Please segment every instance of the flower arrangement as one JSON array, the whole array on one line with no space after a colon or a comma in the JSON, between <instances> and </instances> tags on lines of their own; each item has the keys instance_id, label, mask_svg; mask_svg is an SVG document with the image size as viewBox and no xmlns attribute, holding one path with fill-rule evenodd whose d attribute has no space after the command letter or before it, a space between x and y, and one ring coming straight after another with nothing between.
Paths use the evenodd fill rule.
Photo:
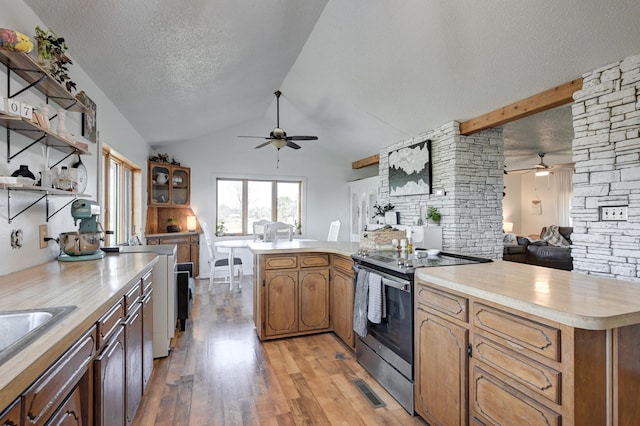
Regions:
<instances>
[{"instance_id":1,"label":"flower arrangement","mask_svg":"<svg viewBox=\"0 0 640 426\"><path fill-rule=\"evenodd\" d=\"M66 87L67 91L71 92L76 89L76 83L71 80L68 74L68 65L74 64L66 54L68 47L64 38L57 36L53 30L49 29L45 30L36 25L35 32L35 39L37 43L37 53L38 63L46 69L55 79Z\"/></svg>"},{"instance_id":2,"label":"flower arrangement","mask_svg":"<svg viewBox=\"0 0 640 426\"><path fill-rule=\"evenodd\" d=\"M221 219L216 226L216 230L215 235L219 237L223 236L226 229L224 220Z\"/></svg>"},{"instance_id":3,"label":"flower arrangement","mask_svg":"<svg viewBox=\"0 0 640 426\"><path fill-rule=\"evenodd\" d=\"M176 216L169 216L167 220L168 220L169 225L167 227L167 231L170 232L179 232L180 228L178 224L178 217Z\"/></svg>"},{"instance_id":4,"label":"flower arrangement","mask_svg":"<svg viewBox=\"0 0 640 426\"><path fill-rule=\"evenodd\" d=\"M375 212L374 217L379 216L384 217L386 213L387 212L391 211L396 207L390 203L388 203L385 205L380 205L376 202L373 206L373 208Z\"/></svg>"}]
</instances>

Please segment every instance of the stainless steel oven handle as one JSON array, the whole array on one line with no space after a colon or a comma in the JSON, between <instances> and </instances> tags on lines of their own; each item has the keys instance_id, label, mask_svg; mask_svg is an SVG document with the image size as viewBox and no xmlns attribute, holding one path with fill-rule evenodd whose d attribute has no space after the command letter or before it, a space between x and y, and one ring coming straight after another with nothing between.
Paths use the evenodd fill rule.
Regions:
<instances>
[{"instance_id":1,"label":"stainless steel oven handle","mask_svg":"<svg viewBox=\"0 0 640 426\"><path fill-rule=\"evenodd\" d=\"M362 269L375 274L382 276L382 284L407 292L411 292L411 285L410 281L397 277L385 273L380 271L364 267L360 265L353 265L353 268L356 273Z\"/></svg>"}]
</instances>

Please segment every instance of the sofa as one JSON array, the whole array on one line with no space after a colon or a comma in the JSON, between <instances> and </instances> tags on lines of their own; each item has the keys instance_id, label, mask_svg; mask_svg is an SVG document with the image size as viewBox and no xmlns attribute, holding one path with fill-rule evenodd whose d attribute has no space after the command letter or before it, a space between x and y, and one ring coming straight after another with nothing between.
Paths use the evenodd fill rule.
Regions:
<instances>
[{"instance_id":1,"label":"sofa","mask_svg":"<svg viewBox=\"0 0 640 426\"><path fill-rule=\"evenodd\" d=\"M573 264L570 246L553 246L543 239L535 241L531 241L528 237L517 236L517 245L505 245L503 252L503 260L518 262L547 267L569 271L573 269ZM559 233L570 245L573 227L557 227ZM547 233L547 227L543 227L539 235L544 237Z\"/></svg>"}]
</instances>

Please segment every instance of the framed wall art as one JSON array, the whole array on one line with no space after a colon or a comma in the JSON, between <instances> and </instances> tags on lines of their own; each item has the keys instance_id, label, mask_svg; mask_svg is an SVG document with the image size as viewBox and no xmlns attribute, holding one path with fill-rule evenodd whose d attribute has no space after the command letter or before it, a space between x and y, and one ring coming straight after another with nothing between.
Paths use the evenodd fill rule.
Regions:
<instances>
[{"instance_id":1,"label":"framed wall art","mask_svg":"<svg viewBox=\"0 0 640 426\"><path fill-rule=\"evenodd\" d=\"M390 196L398 196L422 194L432 194L432 181L431 144L431 140L427 140L389 153L389 184Z\"/></svg>"},{"instance_id":2,"label":"framed wall art","mask_svg":"<svg viewBox=\"0 0 640 426\"><path fill-rule=\"evenodd\" d=\"M76 96L89 110L89 112L83 114L82 125L82 135L90 141L94 143L98 142L97 141L96 112L96 104L82 91Z\"/></svg>"}]
</instances>

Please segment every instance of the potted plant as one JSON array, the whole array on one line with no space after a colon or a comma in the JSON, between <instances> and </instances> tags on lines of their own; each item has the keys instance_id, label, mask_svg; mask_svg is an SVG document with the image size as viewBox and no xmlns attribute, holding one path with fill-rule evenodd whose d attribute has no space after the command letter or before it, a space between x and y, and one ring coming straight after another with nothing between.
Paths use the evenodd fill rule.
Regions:
<instances>
[{"instance_id":1,"label":"potted plant","mask_svg":"<svg viewBox=\"0 0 640 426\"><path fill-rule=\"evenodd\" d=\"M169 226L168 224L167 228L167 232L179 232L180 228L178 224L178 217L176 216L170 216L168 219Z\"/></svg>"},{"instance_id":2,"label":"potted plant","mask_svg":"<svg viewBox=\"0 0 640 426\"><path fill-rule=\"evenodd\" d=\"M295 221L294 226L295 230L298 235L301 235L301 222Z\"/></svg>"},{"instance_id":3,"label":"potted plant","mask_svg":"<svg viewBox=\"0 0 640 426\"><path fill-rule=\"evenodd\" d=\"M431 222L429 223L433 223L437 225L440 223L441 218L441 214L439 211L436 207L429 207L427 211L426 218Z\"/></svg>"},{"instance_id":4,"label":"potted plant","mask_svg":"<svg viewBox=\"0 0 640 426\"><path fill-rule=\"evenodd\" d=\"M221 219L218 223L216 227L216 230L215 235L219 237L223 236L226 229L224 220Z\"/></svg>"},{"instance_id":5,"label":"potted plant","mask_svg":"<svg viewBox=\"0 0 640 426\"><path fill-rule=\"evenodd\" d=\"M65 53L68 47L63 37L58 37L53 30L49 29L45 30L36 25L35 32L35 39L37 43L37 58L38 64L46 70L59 82L64 85L69 92L76 89L76 83L71 81L68 72L68 65L73 64L69 57Z\"/></svg>"}]
</instances>

